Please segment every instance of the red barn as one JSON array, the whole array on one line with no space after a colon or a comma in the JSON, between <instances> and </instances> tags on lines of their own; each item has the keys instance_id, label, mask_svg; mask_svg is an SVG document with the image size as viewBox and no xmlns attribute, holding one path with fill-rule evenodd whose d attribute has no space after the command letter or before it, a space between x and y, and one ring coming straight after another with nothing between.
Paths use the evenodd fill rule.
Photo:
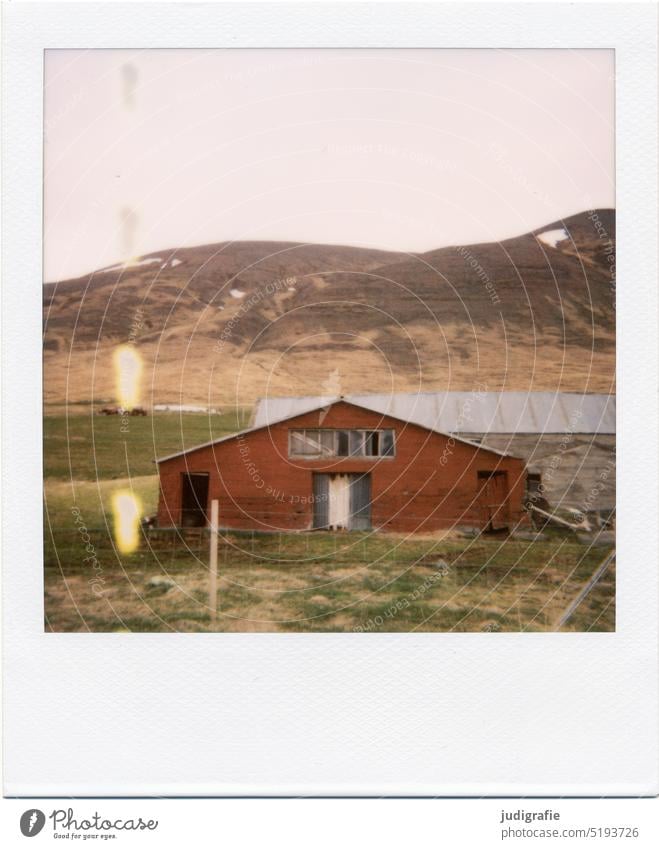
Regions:
<instances>
[{"instance_id":1,"label":"red barn","mask_svg":"<svg viewBox=\"0 0 659 849\"><path fill-rule=\"evenodd\" d=\"M510 526L524 518L525 466L523 459L341 400L157 460L160 479L158 525L183 527L206 526L212 499L218 499L221 528L269 531L296 531L326 528L354 530L378 529L405 532L428 531L459 526L497 529Z\"/></svg>"}]
</instances>

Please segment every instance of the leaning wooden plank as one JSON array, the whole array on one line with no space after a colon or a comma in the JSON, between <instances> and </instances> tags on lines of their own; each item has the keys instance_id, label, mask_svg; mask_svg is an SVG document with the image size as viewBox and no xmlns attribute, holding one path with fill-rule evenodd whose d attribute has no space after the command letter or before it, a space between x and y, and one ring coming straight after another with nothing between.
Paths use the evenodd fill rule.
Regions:
<instances>
[{"instance_id":1,"label":"leaning wooden plank","mask_svg":"<svg viewBox=\"0 0 659 849\"><path fill-rule=\"evenodd\" d=\"M573 601L568 606L558 621L555 626L555 630L558 630L567 623L581 603L604 575L608 568L615 558L615 550L612 550L606 557Z\"/></svg>"}]
</instances>

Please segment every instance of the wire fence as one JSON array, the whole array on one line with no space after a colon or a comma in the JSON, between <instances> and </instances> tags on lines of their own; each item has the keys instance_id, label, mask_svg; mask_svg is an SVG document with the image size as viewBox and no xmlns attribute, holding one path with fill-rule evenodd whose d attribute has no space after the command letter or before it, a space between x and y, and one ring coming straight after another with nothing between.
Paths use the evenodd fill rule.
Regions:
<instances>
[{"instance_id":1,"label":"wire fence","mask_svg":"<svg viewBox=\"0 0 659 849\"><path fill-rule=\"evenodd\" d=\"M541 565L556 556L556 551L570 552L575 562L601 557L598 553L605 546L612 549L613 540L603 532L600 539L580 540L572 531L530 532L512 537L505 534L477 535L465 533L390 535L366 531L341 531L269 532L219 528L218 533L218 560L227 563L259 563L265 565L319 563L338 564L377 564L383 562L404 565L430 565L443 558L461 568L486 569L509 563ZM47 526L44 541L44 566L68 569L86 568L93 558L123 566L193 561L203 565L209 564L211 528L163 528L141 527L138 547L131 553L122 553L115 543L111 524L103 527L86 528Z\"/></svg>"},{"instance_id":2,"label":"wire fence","mask_svg":"<svg viewBox=\"0 0 659 849\"><path fill-rule=\"evenodd\" d=\"M400 562L410 562L421 559L445 548L441 540L416 540L409 538L387 538L368 532L338 532L322 531L290 532L218 529L218 550L220 559L270 562L274 563L291 562L330 561L336 563L377 561L383 557ZM210 528L141 528L138 548L130 554L121 553L116 546L110 526L86 528L83 535L78 529L69 527L47 527L45 535L45 566L64 565L73 568L93 555L113 556L125 563L138 562L151 556L156 560L179 560L192 559L206 563L209 556L211 533Z\"/></svg>"}]
</instances>

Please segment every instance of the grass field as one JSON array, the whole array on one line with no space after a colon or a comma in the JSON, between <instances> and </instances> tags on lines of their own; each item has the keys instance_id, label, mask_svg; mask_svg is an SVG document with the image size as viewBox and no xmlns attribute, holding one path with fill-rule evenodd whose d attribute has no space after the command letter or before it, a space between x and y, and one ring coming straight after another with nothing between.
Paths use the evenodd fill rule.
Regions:
<instances>
[{"instance_id":1,"label":"grass field","mask_svg":"<svg viewBox=\"0 0 659 849\"><path fill-rule=\"evenodd\" d=\"M219 415L166 413L144 417L127 417L94 415L91 410L86 414L44 416L44 477L48 480L90 480L137 477L156 474L154 458L177 452L221 437L246 427L249 421L249 410L241 409Z\"/></svg>"},{"instance_id":2,"label":"grass field","mask_svg":"<svg viewBox=\"0 0 659 849\"><path fill-rule=\"evenodd\" d=\"M144 537L138 552L122 556L114 549L108 503L114 489L130 486L141 498L145 515L155 510L159 486L152 458L224 435L246 425L247 411L219 416L166 414L129 420L127 433L120 433L121 418L86 415L50 416L44 420L45 486L45 619L47 631L290 631L401 632L416 631L553 631L557 620L608 551L579 543L572 533L550 533L541 541L462 536L456 533L411 537L369 533L225 534L220 545L219 615L213 623L207 603L208 539L206 533L160 531ZM612 566L563 630L613 631L615 627L615 574Z\"/></svg>"},{"instance_id":3,"label":"grass field","mask_svg":"<svg viewBox=\"0 0 659 849\"><path fill-rule=\"evenodd\" d=\"M118 557L107 534L92 535L94 562L90 559L80 534L58 539L57 554L50 548L46 573L46 627L56 631L287 631L553 631L556 620L605 555L602 548L589 549L561 536L540 543L484 539L402 540L383 535L314 533L298 535L225 535L219 548L219 617L213 625L207 604L208 552L206 534L184 540L176 534L158 534L133 555ZM577 611L567 630L612 630L614 626L614 575L612 569ZM151 584L153 578L172 580L171 588Z\"/></svg>"}]
</instances>

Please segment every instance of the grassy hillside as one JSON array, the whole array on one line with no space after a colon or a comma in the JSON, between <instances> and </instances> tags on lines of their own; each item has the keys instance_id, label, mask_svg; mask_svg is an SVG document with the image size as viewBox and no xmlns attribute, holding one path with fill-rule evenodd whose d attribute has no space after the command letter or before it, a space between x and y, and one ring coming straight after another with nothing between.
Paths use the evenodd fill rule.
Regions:
<instances>
[{"instance_id":1,"label":"grassy hillside","mask_svg":"<svg viewBox=\"0 0 659 849\"><path fill-rule=\"evenodd\" d=\"M201 403L217 406L250 405L262 395L317 395L329 381L341 392L471 389L481 383L489 389L610 392L615 380L615 292L614 259L615 211L598 210L598 224L584 213L499 243L446 247L416 255L339 246L252 242L226 243L158 252L131 266L102 269L86 277L44 286L45 399L50 403L77 403L113 398L115 382L112 355L117 345L132 340L145 362L143 403ZM569 235L551 247L537 238L545 229L564 229Z\"/></svg>"}]
</instances>

